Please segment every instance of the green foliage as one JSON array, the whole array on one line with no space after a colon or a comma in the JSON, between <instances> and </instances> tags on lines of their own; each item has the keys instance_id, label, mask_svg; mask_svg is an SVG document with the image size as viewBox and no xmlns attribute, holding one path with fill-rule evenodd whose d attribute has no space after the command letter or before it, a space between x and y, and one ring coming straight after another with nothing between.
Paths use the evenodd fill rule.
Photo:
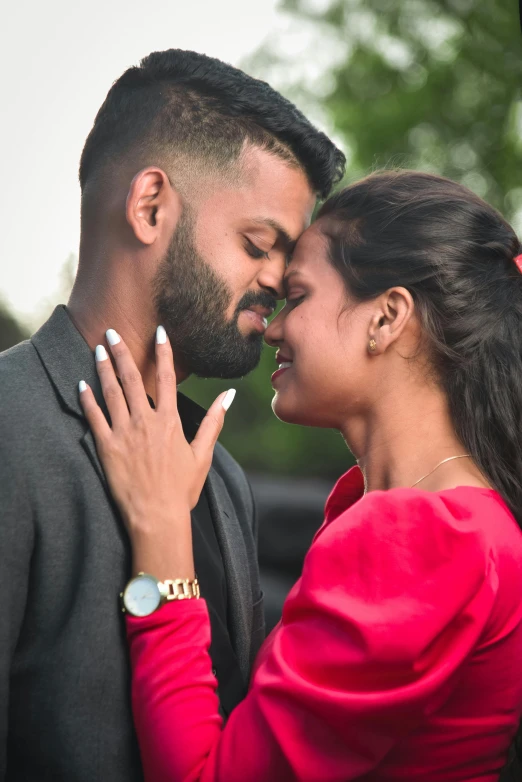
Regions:
<instances>
[{"instance_id":1,"label":"green foliage","mask_svg":"<svg viewBox=\"0 0 522 782\"><path fill-rule=\"evenodd\" d=\"M437 172L461 181L522 226L522 189L519 176L522 159L522 105L519 97L522 80L522 48L517 4L511 0L335 0L314 11L318 0L287 0L283 4L290 21L290 30L301 24L308 31L310 52L332 51L329 79L315 80L325 86L322 96L315 96L330 125L349 152L348 180L363 175L375 167L398 165ZM250 66L258 73L261 69L277 81L290 68L295 79L297 69L291 67L292 55L285 55L281 40L276 39L253 57ZM290 86L293 98L310 101L310 89L318 90L309 78Z\"/></svg>"},{"instance_id":2,"label":"green foliage","mask_svg":"<svg viewBox=\"0 0 522 782\"><path fill-rule=\"evenodd\" d=\"M517 3L510 0L288 0L282 6L287 18L286 28L273 38L245 64L248 71L272 83L332 133L348 152L347 180L353 180L380 166L399 165L440 173L460 181L491 202L522 228L522 109L519 92L522 81L522 55ZM273 350L266 349L259 369L236 384L239 394L228 416L221 440L246 468L283 473L333 477L346 469L352 459L338 433L280 424L270 412L271 387L268 378L274 369ZM207 406L228 383L190 379L185 385L187 392ZM295 40L301 41L301 53L296 50Z\"/></svg>"}]
</instances>

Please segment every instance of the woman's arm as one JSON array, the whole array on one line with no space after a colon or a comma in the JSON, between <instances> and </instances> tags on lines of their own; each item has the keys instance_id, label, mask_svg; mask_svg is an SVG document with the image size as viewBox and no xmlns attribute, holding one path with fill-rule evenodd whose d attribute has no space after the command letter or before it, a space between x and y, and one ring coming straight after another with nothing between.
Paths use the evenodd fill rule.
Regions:
<instances>
[{"instance_id":1,"label":"woman's arm","mask_svg":"<svg viewBox=\"0 0 522 782\"><path fill-rule=\"evenodd\" d=\"M302 577L285 603L282 626L268 638L246 699L234 709L224 729L217 712L216 687L207 650L211 634L204 600L170 604L145 619L127 619L133 674L133 708L147 782L346 782L360 778L377 768L392 748L446 702L458 682L460 670L482 635L496 596L497 579L493 561L486 554L481 536L469 524L464 533L456 529L442 503L435 507L430 496L410 499L403 491L404 499L370 495L322 531L307 556Z\"/></svg>"},{"instance_id":2,"label":"woman's arm","mask_svg":"<svg viewBox=\"0 0 522 782\"><path fill-rule=\"evenodd\" d=\"M210 632L205 602L201 600L173 601L144 619L127 619L133 671L133 708L147 782L347 782L370 773L400 739L419 725L450 696L461 666L484 629L496 592L496 572L481 537L468 523L464 533L455 525L445 505L433 494L398 491L373 493L321 530L306 558L303 575L286 602L281 627L272 636L255 673L250 691L222 728L208 651ZM151 410L131 356L122 342L112 347L125 394L124 398L109 360L97 363L113 427L109 426L88 388L80 394L110 485L130 533L136 568L147 570L160 579L194 577L190 533L190 509L195 505L210 465L212 450L225 415L220 398L215 402L192 444L185 441L176 408L172 355L168 344L158 345L158 396L156 410Z\"/></svg>"}]
</instances>

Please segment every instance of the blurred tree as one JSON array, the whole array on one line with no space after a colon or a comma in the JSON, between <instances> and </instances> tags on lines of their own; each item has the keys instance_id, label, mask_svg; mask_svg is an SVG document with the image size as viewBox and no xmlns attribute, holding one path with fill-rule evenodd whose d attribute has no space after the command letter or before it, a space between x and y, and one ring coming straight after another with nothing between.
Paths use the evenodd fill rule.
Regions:
<instances>
[{"instance_id":1,"label":"blurred tree","mask_svg":"<svg viewBox=\"0 0 522 782\"><path fill-rule=\"evenodd\" d=\"M302 27L301 46L315 54L304 64L295 63L295 52L284 45L288 27L253 56L247 67L286 88L297 101L303 95L313 112L313 103L319 103L323 119L349 152L348 180L363 175L373 168L397 164L440 173L462 182L522 225L522 188L519 174L522 157L522 107L520 90L522 82L522 50L517 2L509 0L389 0L284 0L283 5L290 28ZM320 50L328 52L327 66L310 70L310 59Z\"/></svg>"},{"instance_id":2,"label":"blurred tree","mask_svg":"<svg viewBox=\"0 0 522 782\"><path fill-rule=\"evenodd\" d=\"M381 166L400 165L441 173L459 180L498 207L522 233L522 183L518 181L522 162L521 41L516 0L385 0L283 0L280 27L244 66L246 70L278 87L342 145L348 156L347 182ZM187 393L206 406L219 392L235 384L238 396L229 414L221 440L246 467L252 470L333 478L351 464L351 457L338 433L283 425L270 412L271 389L269 378L275 367L273 350L265 349L259 368L245 379L229 382L191 378L183 385ZM57 300L66 300L76 260L70 257L64 268L63 288L37 317L41 323ZM26 337L11 319L0 320L0 348Z\"/></svg>"},{"instance_id":3,"label":"blurred tree","mask_svg":"<svg viewBox=\"0 0 522 782\"><path fill-rule=\"evenodd\" d=\"M501 210L522 231L522 106L519 95L522 82L521 38L516 0L306 0L284 0L281 27L243 67L281 90L339 142L348 156L347 182L377 167L399 165L440 173L462 182ZM332 477L345 470L351 459L339 434L284 425L269 415L270 386L269 375L274 368L273 351L266 350L259 369L237 384L238 397L227 418L221 440L243 464L251 469ZM232 384L191 379L185 385L187 392L204 404L209 404L217 393Z\"/></svg>"},{"instance_id":4,"label":"blurred tree","mask_svg":"<svg viewBox=\"0 0 522 782\"><path fill-rule=\"evenodd\" d=\"M63 264L58 279L56 287L51 293L41 300L33 315L28 325L33 333L48 319L57 305L62 304L68 301L73 285L76 274L78 263L78 256L74 253L70 253Z\"/></svg>"},{"instance_id":5,"label":"blurred tree","mask_svg":"<svg viewBox=\"0 0 522 782\"><path fill-rule=\"evenodd\" d=\"M7 308L4 304L0 304L0 352L1 352L22 341L28 338L30 332L17 322L17 320L9 312Z\"/></svg>"},{"instance_id":6,"label":"blurred tree","mask_svg":"<svg viewBox=\"0 0 522 782\"><path fill-rule=\"evenodd\" d=\"M0 352L27 338L45 322L52 312L57 304L67 301L73 284L77 263L77 257L71 253L66 260L62 268L58 288L52 295L43 300L32 318L28 318L22 323L17 320L5 303L0 300Z\"/></svg>"}]
</instances>

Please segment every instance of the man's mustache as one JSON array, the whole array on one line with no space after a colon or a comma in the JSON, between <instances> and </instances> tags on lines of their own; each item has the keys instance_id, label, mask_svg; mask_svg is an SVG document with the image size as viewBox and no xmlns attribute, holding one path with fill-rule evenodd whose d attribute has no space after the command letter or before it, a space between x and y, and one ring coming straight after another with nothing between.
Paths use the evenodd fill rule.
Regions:
<instances>
[{"instance_id":1,"label":"man's mustache","mask_svg":"<svg viewBox=\"0 0 522 782\"><path fill-rule=\"evenodd\" d=\"M255 305L275 310L277 306L277 300L267 292L260 292L248 291L240 300L236 308L235 315L238 316L241 311L248 309Z\"/></svg>"}]
</instances>

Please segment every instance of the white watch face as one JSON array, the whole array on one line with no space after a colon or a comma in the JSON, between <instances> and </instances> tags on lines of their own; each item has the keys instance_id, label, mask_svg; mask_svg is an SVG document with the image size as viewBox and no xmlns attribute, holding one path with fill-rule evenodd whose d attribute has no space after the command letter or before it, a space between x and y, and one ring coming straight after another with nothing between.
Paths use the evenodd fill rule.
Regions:
<instances>
[{"instance_id":1,"label":"white watch face","mask_svg":"<svg viewBox=\"0 0 522 782\"><path fill-rule=\"evenodd\" d=\"M134 616L141 617L149 615L159 607L161 600L161 595L156 580L149 576L145 575L137 577L130 581L125 590L123 597L123 602L126 610Z\"/></svg>"}]
</instances>

